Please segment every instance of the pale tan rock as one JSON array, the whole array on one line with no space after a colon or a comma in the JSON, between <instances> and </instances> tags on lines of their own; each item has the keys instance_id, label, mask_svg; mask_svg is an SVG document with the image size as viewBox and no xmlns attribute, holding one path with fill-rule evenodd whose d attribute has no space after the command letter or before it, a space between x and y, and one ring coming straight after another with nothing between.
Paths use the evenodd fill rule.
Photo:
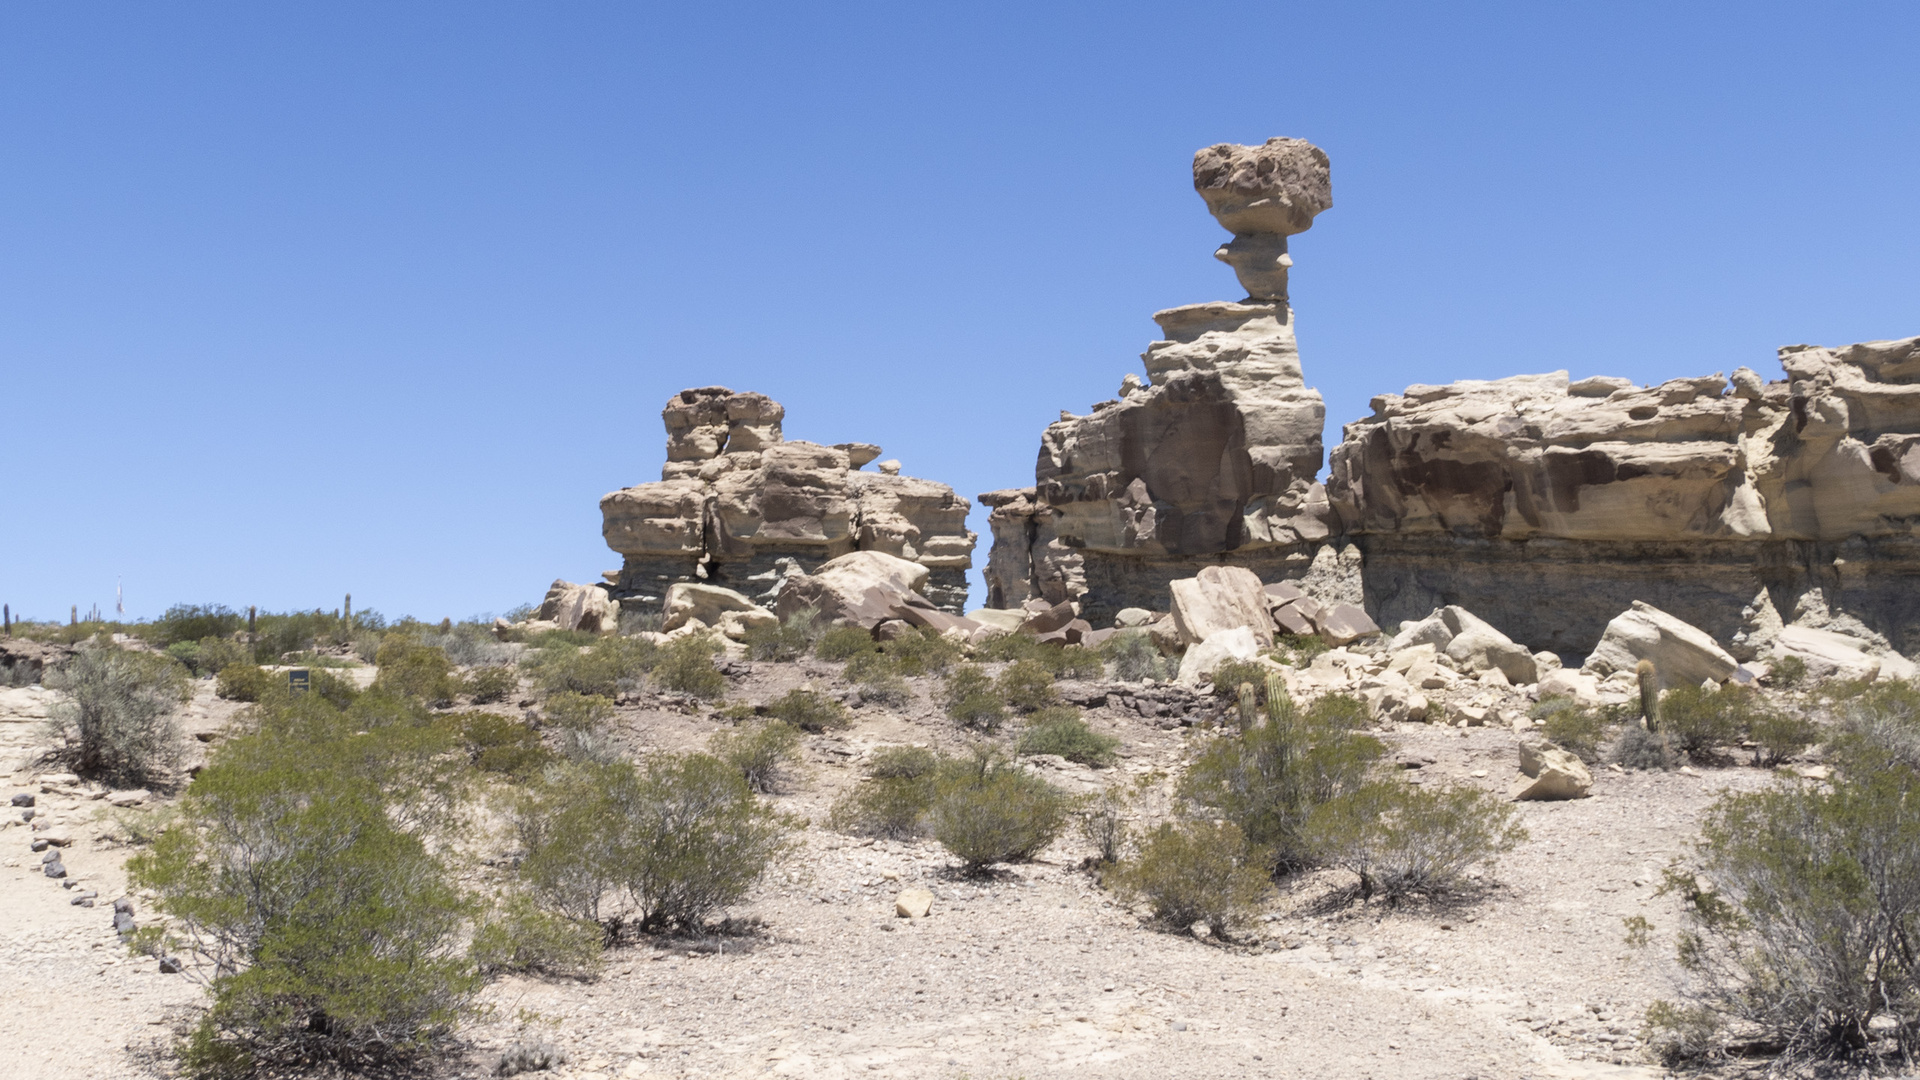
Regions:
<instances>
[{"instance_id":1,"label":"pale tan rock","mask_svg":"<svg viewBox=\"0 0 1920 1080\"><path fill-rule=\"evenodd\" d=\"M930 915L934 897L932 891L922 888L909 888L899 892L896 898L895 909L896 917L912 919L923 919Z\"/></svg>"},{"instance_id":2,"label":"pale tan rock","mask_svg":"<svg viewBox=\"0 0 1920 1080\"><path fill-rule=\"evenodd\" d=\"M778 626L780 621L772 612L757 607L752 609L728 611L721 614L713 625L728 640L742 642L746 640L749 632L756 628L768 628Z\"/></svg>"},{"instance_id":3,"label":"pale tan rock","mask_svg":"<svg viewBox=\"0 0 1920 1080\"><path fill-rule=\"evenodd\" d=\"M1772 656L1775 661L1791 656L1800 658L1806 666L1808 676L1819 681L1830 679L1855 680L1872 679L1880 674L1882 659L1868 654L1869 642L1836 632L1795 625L1782 627L1772 643Z\"/></svg>"},{"instance_id":4,"label":"pale tan rock","mask_svg":"<svg viewBox=\"0 0 1920 1080\"><path fill-rule=\"evenodd\" d=\"M552 623L558 630L611 633L617 629L619 608L604 586L597 584L583 585L556 580L546 594L535 616L536 620Z\"/></svg>"},{"instance_id":5,"label":"pale tan rock","mask_svg":"<svg viewBox=\"0 0 1920 1080\"><path fill-rule=\"evenodd\" d=\"M1182 685L1197 686L1210 680L1218 668L1229 661L1251 661L1258 657L1263 646L1250 627L1236 626L1217 631L1203 641L1188 647L1182 659L1176 681Z\"/></svg>"},{"instance_id":6,"label":"pale tan rock","mask_svg":"<svg viewBox=\"0 0 1920 1080\"><path fill-rule=\"evenodd\" d=\"M1597 705L1600 701L1597 678L1591 674L1565 668L1546 673L1538 683L1538 693L1540 697L1562 696L1571 698L1585 706Z\"/></svg>"},{"instance_id":7,"label":"pale tan rock","mask_svg":"<svg viewBox=\"0 0 1920 1080\"><path fill-rule=\"evenodd\" d=\"M1262 648L1272 646L1273 627L1260 580L1250 571L1239 567L1211 566L1203 569L1193 578L1175 580L1169 584L1172 619L1183 643L1189 646L1203 642L1223 631L1239 628L1247 629Z\"/></svg>"},{"instance_id":8,"label":"pale tan rock","mask_svg":"<svg viewBox=\"0 0 1920 1080\"><path fill-rule=\"evenodd\" d=\"M1116 613L1113 625L1118 628L1135 628L1148 626L1162 617L1163 614L1140 608L1125 608Z\"/></svg>"},{"instance_id":9,"label":"pale tan rock","mask_svg":"<svg viewBox=\"0 0 1920 1080\"><path fill-rule=\"evenodd\" d=\"M1563 749L1522 741L1519 747L1520 766L1523 776L1514 786L1511 797L1516 800L1566 800L1588 797L1592 784L1591 774L1578 757Z\"/></svg>"},{"instance_id":10,"label":"pale tan rock","mask_svg":"<svg viewBox=\"0 0 1920 1080\"><path fill-rule=\"evenodd\" d=\"M1362 608L1356 605L1343 603L1332 605L1324 610L1317 622L1320 633L1333 645L1344 645L1363 638L1380 634L1380 629Z\"/></svg>"},{"instance_id":11,"label":"pale tan rock","mask_svg":"<svg viewBox=\"0 0 1920 1080\"><path fill-rule=\"evenodd\" d=\"M1009 610L984 608L968 611L966 617L991 630L1006 633L1017 632L1026 616L1020 609Z\"/></svg>"},{"instance_id":12,"label":"pale tan rock","mask_svg":"<svg viewBox=\"0 0 1920 1080\"><path fill-rule=\"evenodd\" d=\"M756 612L773 617L750 598L736 591L714 585L691 583L676 583L668 588L663 603L664 619L660 629L664 632L675 630L691 619L697 619L709 626L717 626L726 613Z\"/></svg>"},{"instance_id":13,"label":"pale tan rock","mask_svg":"<svg viewBox=\"0 0 1920 1080\"><path fill-rule=\"evenodd\" d=\"M1359 689L1373 719L1378 722L1389 723L1425 720L1429 702L1399 673L1387 671L1361 680Z\"/></svg>"},{"instance_id":14,"label":"pale tan rock","mask_svg":"<svg viewBox=\"0 0 1920 1080\"><path fill-rule=\"evenodd\" d=\"M1697 685L1703 681L1723 682L1733 675L1738 663L1706 633L1645 602L1635 600L1630 608L1609 622L1599 644L1588 657L1582 669L1601 676L1634 671L1640 660L1652 660L1663 688L1685 685Z\"/></svg>"}]
</instances>

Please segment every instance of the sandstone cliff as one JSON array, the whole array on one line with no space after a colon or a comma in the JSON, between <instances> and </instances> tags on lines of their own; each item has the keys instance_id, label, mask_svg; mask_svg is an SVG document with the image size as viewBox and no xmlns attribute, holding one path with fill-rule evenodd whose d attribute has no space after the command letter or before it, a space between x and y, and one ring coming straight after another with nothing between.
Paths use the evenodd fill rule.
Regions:
<instances>
[{"instance_id":1,"label":"sandstone cliff","mask_svg":"<svg viewBox=\"0 0 1920 1080\"><path fill-rule=\"evenodd\" d=\"M702 580L751 593L767 592L778 576L780 559L790 559L803 572L856 549L877 551L914 561L931 571L925 593L941 607L957 612L964 606L975 535L965 528L970 504L944 484L898 475L898 463L882 463L880 473L861 470L880 453L880 447L852 442L830 446L782 438L783 407L764 395L711 387L681 391L662 410L669 441L662 479L609 493L601 501L604 538L625 559L621 570L606 575L615 595L634 606L658 605L671 583Z\"/></svg>"}]
</instances>

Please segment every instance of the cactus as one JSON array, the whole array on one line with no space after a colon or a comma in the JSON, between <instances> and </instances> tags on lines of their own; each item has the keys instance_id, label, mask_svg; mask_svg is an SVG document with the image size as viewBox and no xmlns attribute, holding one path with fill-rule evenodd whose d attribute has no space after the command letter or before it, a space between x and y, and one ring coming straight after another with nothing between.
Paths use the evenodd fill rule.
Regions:
<instances>
[{"instance_id":1,"label":"cactus","mask_svg":"<svg viewBox=\"0 0 1920 1080\"><path fill-rule=\"evenodd\" d=\"M1284 679L1279 672L1268 672L1266 679L1266 713L1270 723L1279 724L1292 723L1294 712Z\"/></svg>"},{"instance_id":2,"label":"cactus","mask_svg":"<svg viewBox=\"0 0 1920 1080\"><path fill-rule=\"evenodd\" d=\"M1237 688L1238 708L1238 724L1242 732L1251 731L1259 714L1258 707L1257 693L1252 683L1242 681Z\"/></svg>"},{"instance_id":3,"label":"cactus","mask_svg":"<svg viewBox=\"0 0 1920 1080\"><path fill-rule=\"evenodd\" d=\"M1641 711L1647 730L1656 731L1659 726L1659 691L1656 670L1651 660L1642 659L1636 666Z\"/></svg>"}]
</instances>

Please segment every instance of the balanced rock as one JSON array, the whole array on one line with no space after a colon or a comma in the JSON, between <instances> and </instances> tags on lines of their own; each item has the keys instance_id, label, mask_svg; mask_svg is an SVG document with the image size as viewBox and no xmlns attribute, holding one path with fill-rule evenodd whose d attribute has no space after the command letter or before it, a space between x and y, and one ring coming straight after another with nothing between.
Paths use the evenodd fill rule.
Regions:
<instances>
[{"instance_id":1,"label":"balanced rock","mask_svg":"<svg viewBox=\"0 0 1920 1080\"><path fill-rule=\"evenodd\" d=\"M1261 646L1272 646L1273 624L1261 580L1251 571L1240 567L1210 566L1200 570L1195 577L1169 582L1172 618L1183 643L1189 645L1200 643L1225 630L1243 628L1250 630Z\"/></svg>"},{"instance_id":2,"label":"balanced rock","mask_svg":"<svg viewBox=\"0 0 1920 1080\"><path fill-rule=\"evenodd\" d=\"M617 629L619 608L603 585L584 585L556 580L549 589L533 618L534 622L562 630L595 633L610 633Z\"/></svg>"}]
</instances>

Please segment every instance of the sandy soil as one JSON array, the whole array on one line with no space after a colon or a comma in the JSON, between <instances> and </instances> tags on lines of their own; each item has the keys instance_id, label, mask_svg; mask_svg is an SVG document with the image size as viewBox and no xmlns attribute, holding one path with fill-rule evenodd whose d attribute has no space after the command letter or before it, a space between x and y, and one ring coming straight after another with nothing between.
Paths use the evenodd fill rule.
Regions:
<instances>
[{"instance_id":1,"label":"sandy soil","mask_svg":"<svg viewBox=\"0 0 1920 1080\"><path fill-rule=\"evenodd\" d=\"M471 1051L444 1063L447 1076L480 1076L492 1054L518 1040L548 1039L572 1057L549 1077L1252 1077L1383 1078L1657 1077L1635 1038L1645 1004L1672 991L1666 966L1678 902L1655 894L1660 869L1687 848L1701 812L1721 790L1765 785L1767 774L1742 766L1663 775L1598 770L1591 799L1518 805L1532 838L1496 867L1480 896L1445 908L1336 904L1340 874L1312 875L1276 892L1259 922L1231 945L1153 929L1102 891L1080 865L1089 848L1070 836L1038 860L982 882L961 878L938 845L862 841L833 834L822 826L830 801L857 778L859 760L876 745L914 742L956 749L965 742L925 699L930 683L915 679L924 700L904 712L861 708L850 731L808 738L804 776L778 803L812 821L800 849L733 915L762 923L762 933L621 948L596 982L508 978L485 992L492 1017L468 1027ZM125 890L115 817L152 808L116 809L104 790L42 784L24 767L6 790L36 793L38 818L76 832L66 860L75 889L43 877L17 810L0 833L0 984L16 1007L0 1011L0 1078L164 1076L158 1048L198 995L197 985L118 948L109 903ZM1505 788L1517 774L1513 731L1409 724L1383 733L1412 778ZM1098 708L1088 722L1126 739L1123 762L1105 771L1036 758L1051 779L1079 791L1178 769L1196 732ZM648 699L621 707L615 728L631 751L695 748L725 725L709 708ZM731 700L763 701L805 681L829 688L838 665L735 664ZM32 694L0 690L0 748L26 744ZM202 683L188 711L189 730L211 738L234 712ZM895 918L894 896L910 885L928 887L937 898L926 920ZM1652 948L1627 948L1621 919L1638 914L1658 926ZM100 895L91 909L69 902L89 889Z\"/></svg>"}]
</instances>

